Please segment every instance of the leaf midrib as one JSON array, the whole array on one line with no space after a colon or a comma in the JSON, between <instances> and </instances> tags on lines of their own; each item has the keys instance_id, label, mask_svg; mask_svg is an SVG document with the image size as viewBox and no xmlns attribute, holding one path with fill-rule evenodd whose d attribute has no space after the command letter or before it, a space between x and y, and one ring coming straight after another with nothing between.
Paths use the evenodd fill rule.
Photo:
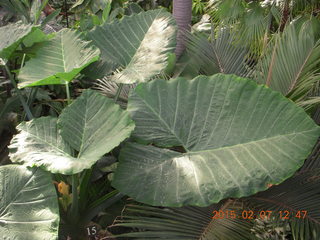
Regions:
<instances>
[{"instance_id":1,"label":"leaf midrib","mask_svg":"<svg viewBox=\"0 0 320 240\"><path fill-rule=\"evenodd\" d=\"M135 50L136 50L134 54L132 56L128 64L126 65L128 66L132 65L132 61L135 57L139 51L140 48L142 44L146 38L146 36L149 31L151 27L154 23L154 22L163 11L162 10L158 10L158 14L153 18L152 22L148 27L144 33L143 39L140 41L139 46L137 46ZM149 15L150 17L150 14ZM144 19L145 21L145 18Z\"/></svg>"},{"instance_id":2,"label":"leaf midrib","mask_svg":"<svg viewBox=\"0 0 320 240\"><path fill-rule=\"evenodd\" d=\"M194 155L205 152L211 152L213 151L226 149L236 147L238 146L250 144L254 142L258 142L265 141L278 138L285 136L290 136L296 134L302 134L306 132L311 132L316 130L308 130L298 133L292 133L284 135L280 135L268 138L262 139L256 141L252 141L244 143L228 146L212 149L197 151L189 151L186 153L182 153L181 155L173 156L166 160L165 160L158 164L153 167L149 167L148 170L157 168L161 165L167 164L167 163L172 161L173 159L173 158L186 156L190 155ZM167 150L173 153L177 153L175 151L169 150ZM142 171L139 173L144 174Z\"/></svg>"},{"instance_id":3,"label":"leaf midrib","mask_svg":"<svg viewBox=\"0 0 320 240\"><path fill-rule=\"evenodd\" d=\"M155 111L151 105L149 105L147 101L142 97L138 95L139 97L145 104L161 121L167 128L176 138L180 143L181 147L182 145L186 151L189 152L189 148L188 150L184 145L185 145L183 142L170 127L167 123L162 117L162 116Z\"/></svg>"},{"instance_id":4,"label":"leaf midrib","mask_svg":"<svg viewBox=\"0 0 320 240\"><path fill-rule=\"evenodd\" d=\"M202 150L194 151L189 151L186 153L193 154L197 154L197 153L213 151L215 150L226 149L243 145L245 145L258 142L266 141L283 137L288 137L293 135L297 135L306 133L316 131L316 129L309 129L311 130L307 130L299 132L295 132L287 134L279 135L265 138L261 139L254 140L246 142L233 145L230 145L217 148L211 149Z\"/></svg>"},{"instance_id":5,"label":"leaf midrib","mask_svg":"<svg viewBox=\"0 0 320 240\"><path fill-rule=\"evenodd\" d=\"M296 85L304 69L304 68L309 60L311 56L312 55L315 48L315 46L313 46L308 53L305 59L305 60L301 66L299 70L296 74L296 76L289 87L289 90L286 92L288 93L292 91Z\"/></svg>"},{"instance_id":6,"label":"leaf midrib","mask_svg":"<svg viewBox=\"0 0 320 240\"><path fill-rule=\"evenodd\" d=\"M0 221L3 220L7 222L10 222L1 216L6 213L6 212L9 207L16 201L18 197L21 193L24 188L29 184L31 180L33 180L37 178L36 174L38 171L38 169L37 169L33 171L31 176L30 177L19 190L16 194L10 201L8 204L0 214ZM41 201L42 201L49 198L53 197L53 198L57 196L55 195L47 195L46 198L41 199ZM31 223L33 222L37 222L35 221L27 221ZM21 221L20 221L16 223L21 223ZM52 221L52 220L53 219L49 220ZM33 200L36 201L38 200ZM26 202L25 204L27 204Z\"/></svg>"},{"instance_id":7,"label":"leaf midrib","mask_svg":"<svg viewBox=\"0 0 320 240\"><path fill-rule=\"evenodd\" d=\"M66 51L64 51L63 36L64 36L61 32L61 39L60 37L61 47L61 55L63 64L64 72L67 72L65 59L64 52Z\"/></svg>"},{"instance_id":8,"label":"leaf midrib","mask_svg":"<svg viewBox=\"0 0 320 240\"><path fill-rule=\"evenodd\" d=\"M85 137L85 133L87 129L87 115L89 107L88 109L87 105L88 107L88 103L89 99L85 99L85 113L83 114L84 124L82 130L81 142L78 155L77 157L78 159L81 158L81 157L83 153L84 142ZM99 110L100 110L103 108L101 107Z\"/></svg>"},{"instance_id":9,"label":"leaf midrib","mask_svg":"<svg viewBox=\"0 0 320 240\"><path fill-rule=\"evenodd\" d=\"M12 200L11 199L9 203L5 208L0 214L1 217L6 211L13 201L15 201L22 190L30 181L38 170L37 168L33 173L32 171L32 175L30 177L20 189L19 191Z\"/></svg>"},{"instance_id":10,"label":"leaf midrib","mask_svg":"<svg viewBox=\"0 0 320 240\"><path fill-rule=\"evenodd\" d=\"M55 149L59 152L64 153L64 155L66 155L68 157L73 158L70 154L64 151L64 150L57 147L51 143L50 143L46 141L42 138L36 135L31 132L30 132L27 130L21 129L21 131L24 131L32 136L37 139L43 142L44 143L48 144L50 146L54 149ZM61 135L57 134L57 138L58 137ZM63 142L63 139L62 140Z\"/></svg>"},{"instance_id":11,"label":"leaf midrib","mask_svg":"<svg viewBox=\"0 0 320 240\"><path fill-rule=\"evenodd\" d=\"M197 151L193 151L187 148L184 143L174 131L174 130L170 128L170 127L167 123L162 117L162 116L155 111L151 105L149 105L147 101L139 95L138 95L139 97L144 103L167 128L176 138L180 143L181 146L183 146L187 153L194 153L208 151L213 151L211 150L205 150ZM251 141L243 143L236 144L231 146L225 146L221 148L224 148L233 147L239 145L249 144L249 143L261 141L275 138L279 137L288 136L296 134L303 134L303 133L315 131L315 129L309 129L311 130L306 130L304 131L291 133L287 134L279 135L261 139Z\"/></svg>"}]
</instances>

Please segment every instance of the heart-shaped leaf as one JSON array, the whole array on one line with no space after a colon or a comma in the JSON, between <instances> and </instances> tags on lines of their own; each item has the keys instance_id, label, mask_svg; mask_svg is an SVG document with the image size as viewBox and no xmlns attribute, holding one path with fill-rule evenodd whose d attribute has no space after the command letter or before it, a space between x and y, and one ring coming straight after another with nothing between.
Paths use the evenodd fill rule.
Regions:
<instances>
[{"instance_id":1,"label":"heart-shaped leaf","mask_svg":"<svg viewBox=\"0 0 320 240\"><path fill-rule=\"evenodd\" d=\"M218 74L211 77L201 76L189 81L182 78L170 81L159 80L138 85L130 97L128 109L136 123L136 128L133 135L140 143L152 144L163 148L133 143L127 144L120 154L120 162L113 181L113 186L138 201L154 205L174 206L191 205L206 206L225 198L246 196L267 189L268 184L278 184L290 176L301 166L311 150L320 133L319 128L305 112L280 94L263 86L259 86L249 79L244 79L231 75L222 75ZM170 150L162 147L173 147Z\"/></svg>"},{"instance_id":2,"label":"heart-shaped leaf","mask_svg":"<svg viewBox=\"0 0 320 240\"><path fill-rule=\"evenodd\" d=\"M21 70L18 79L20 80L19 87L21 88L29 86L33 86L53 84L63 84L72 80L80 71L93 62L98 60L100 51L89 42L85 40L79 32L68 29L63 29L51 40L39 44L42 44L37 50L36 57L29 60Z\"/></svg>"},{"instance_id":3,"label":"heart-shaped leaf","mask_svg":"<svg viewBox=\"0 0 320 240\"><path fill-rule=\"evenodd\" d=\"M135 126L134 122L131 119L128 112L123 110L110 99L92 90L86 90L80 97L67 108L63 112L60 116L59 120L59 124L61 127L61 135L71 146L79 152L78 158L88 161L92 159L98 160L101 156L110 151L121 143L125 139L129 137Z\"/></svg>"},{"instance_id":4,"label":"heart-shaped leaf","mask_svg":"<svg viewBox=\"0 0 320 240\"><path fill-rule=\"evenodd\" d=\"M116 66L123 71L110 76L110 80L120 83L124 83L129 84L137 82L144 82L161 73L167 67L168 63L169 53L173 53L176 43L176 29L174 21L170 13L162 10L154 10L128 16L125 16L122 20L109 23L97 27L87 34L88 36L101 51L101 61L114 62ZM107 68L102 62L99 66Z\"/></svg>"},{"instance_id":5,"label":"heart-shaped leaf","mask_svg":"<svg viewBox=\"0 0 320 240\"><path fill-rule=\"evenodd\" d=\"M7 59L9 59L11 55L19 45L24 38L34 31L34 30L38 28L31 25L26 25L21 22L18 22L10 24L0 28L0 58Z\"/></svg>"},{"instance_id":6,"label":"heart-shaped leaf","mask_svg":"<svg viewBox=\"0 0 320 240\"><path fill-rule=\"evenodd\" d=\"M0 234L2 239L11 239L54 240L58 238L59 218L59 210L56 193L50 174L39 169L27 169L25 166L13 165L0 166Z\"/></svg>"},{"instance_id":7,"label":"heart-shaped leaf","mask_svg":"<svg viewBox=\"0 0 320 240\"><path fill-rule=\"evenodd\" d=\"M91 165L85 162L78 161L76 158L72 157L72 150L66 142L62 138L59 133L57 126L57 118L49 117L43 117L27 122L23 122L18 125L17 128L21 132L13 138L9 147L10 151L10 157L13 162L22 162L29 166L41 166L45 169L51 172L56 173L70 174L79 172L86 168L89 168Z\"/></svg>"},{"instance_id":8,"label":"heart-shaped leaf","mask_svg":"<svg viewBox=\"0 0 320 240\"><path fill-rule=\"evenodd\" d=\"M111 100L92 90L86 90L83 94L63 111L59 119L50 117L44 117L27 122L22 123L16 128L21 131L13 138L9 147L11 152L10 157L13 162L22 162L29 166L41 166L45 169L53 173L74 174L89 168L104 155L120 144L121 141L128 137L133 130L135 126L128 113L122 109ZM74 151L70 146L79 152L76 158L74 155ZM58 126L61 128L61 136Z\"/></svg>"}]
</instances>

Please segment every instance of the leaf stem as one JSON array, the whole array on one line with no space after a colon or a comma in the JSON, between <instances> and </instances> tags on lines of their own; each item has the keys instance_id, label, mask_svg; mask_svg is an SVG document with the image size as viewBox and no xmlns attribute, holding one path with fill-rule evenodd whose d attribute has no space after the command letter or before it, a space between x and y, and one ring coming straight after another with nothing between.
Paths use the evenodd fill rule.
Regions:
<instances>
[{"instance_id":1,"label":"leaf stem","mask_svg":"<svg viewBox=\"0 0 320 240\"><path fill-rule=\"evenodd\" d=\"M93 170L93 166L92 168L84 170L83 172L83 176L80 181L81 181L80 186L79 201L79 205L80 211L86 210L87 201L88 201L87 197L88 191L88 187L90 183L91 178Z\"/></svg>"},{"instance_id":2,"label":"leaf stem","mask_svg":"<svg viewBox=\"0 0 320 240\"><path fill-rule=\"evenodd\" d=\"M68 105L71 103L70 91L69 86L69 84L66 80L65 84L66 88L67 101Z\"/></svg>"},{"instance_id":3,"label":"leaf stem","mask_svg":"<svg viewBox=\"0 0 320 240\"><path fill-rule=\"evenodd\" d=\"M26 54L23 54L21 65L20 70L21 72L21 70L24 65Z\"/></svg>"},{"instance_id":4,"label":"leaf stem","mask_svg":"<svg viewBox=\"0 0 320 240\"><path fill-rule=\"evenodd\" d=\"M115 96L114 101L115 102L117 102L119 98L121 92L123 88L123 84L121 83L120 83Z\"/></svg>"},{"instance_id":5,"label":"leaf stem","mask_svg":"<svg viewBox=\"0 0 320 240\"><path fill-rule=\"evenodd\" d=\"M268 71L268 75L266 81L266 86L270 87L272 78L273 67L276 59L277 48L278 46L278 40L279 42L278 36L276 36L275 43L271 59Z\"/></svg>"},{"instance_id":6,"label":"leaf stem","mask_svg":"<svg viewBox=\"0 0 320 240\"><path fill-rule=\"evenodd\" d=\"M34 88L31 88L31 91L30 91L28 96L27 97L26 103L29 108L30 108L30 104L32 104L28 101L31 99L31 96L33 92ZM26 54L23 54L23 55L20 68L20 72L24 65ZM25 121L26 115L26 113L24 113L22 117L22 120Z\"/></svg>"},{"instance_id":7,"label":"leaf stem","mask_svg":"<svg viewBox=\"0 0 320 240\"><path fill-rule=\"evenodd\" d=\"M76 221L78 216L78 190L79 178L78 174L74 174L73 176L72 174L72 198L71 215L71 219L74 221Z\"/></svg>"},{"instance_id":8,"label":"leaf stem","mask_svg":"<svg viewBox=\"0 0 320 240\"><path fill-rule=\"evenodd\" d=\"M110 192L99 199L97 200L89 206L88 207L87 211L82 215L81 221L83 225L87 224L100 212L109 207L120 200L122 197L123 199L124 194L118 192L120 191L117 190L112 190L114 191Z\"/></svg>"},{"instance_id":9,"label":"leaf stem","mask_svg":"<svg viewBox=\"0 0 320 240\"><path fill-rule=\"evenodd\" d=\"M14 78L10 71L9 67L5 64L4 67L8 75L10 80L18 95L21 103L23 107L25 112L26 112L28 119L30 120L34 118L30 110L30 109L22 95L19 88L18 88Z\"/></svg>"}]
</instances>

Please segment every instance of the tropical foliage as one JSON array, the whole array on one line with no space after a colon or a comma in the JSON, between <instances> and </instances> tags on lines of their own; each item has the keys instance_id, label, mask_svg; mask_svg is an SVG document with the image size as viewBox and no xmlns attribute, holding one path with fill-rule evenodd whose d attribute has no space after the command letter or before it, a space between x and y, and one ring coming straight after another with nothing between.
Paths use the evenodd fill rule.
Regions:
<instances>
[{"instance_id":1,"label":"tropical foliage","mask_svg":"<svg viewBox=\"0 0 320 240\"><path fill-rule=\"evenodd\" d=\"M320 238L319 195L319 125L320 23L320 7L317 1L286 0L282 1L253 1L237 0L215 1L174 1L173 5L164 1L81 0L77 1L6 0L0 3L1 22L0 27L0 165L0 235L7 239L132 239L287 239L316 240Z\"/></svg>"}]
</instances>

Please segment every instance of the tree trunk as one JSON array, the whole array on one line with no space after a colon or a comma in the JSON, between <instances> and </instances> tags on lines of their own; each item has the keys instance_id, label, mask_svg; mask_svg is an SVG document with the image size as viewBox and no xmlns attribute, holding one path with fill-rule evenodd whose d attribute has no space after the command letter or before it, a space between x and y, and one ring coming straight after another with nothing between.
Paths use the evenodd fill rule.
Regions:
<instances>
[{"instance_id":1,"label":"tree trunk","mask_svg":"<svg viewBox=\"0 0 320 240\"><path fill-rule=\"evenodd\" d=\"M287 22L289 18L290 12L290 0L285 0L283 9L281 22L280 25L280 32L283 32Z\"/></svg>"},{"instance_id":2,"label":"tree trunk","mask_svg":"<svg viewBox=\"0 0 320 240\"><path fill-rule=\"evenodd\" d=\"M185 37L183 33L183 32L192 30L191 29L192 8L192 0L173 0L173 15L177 23L178 29L177 44L175 53L176 53L177 58L179 58L185 49Z\"/></svg>"}]
</instances>

